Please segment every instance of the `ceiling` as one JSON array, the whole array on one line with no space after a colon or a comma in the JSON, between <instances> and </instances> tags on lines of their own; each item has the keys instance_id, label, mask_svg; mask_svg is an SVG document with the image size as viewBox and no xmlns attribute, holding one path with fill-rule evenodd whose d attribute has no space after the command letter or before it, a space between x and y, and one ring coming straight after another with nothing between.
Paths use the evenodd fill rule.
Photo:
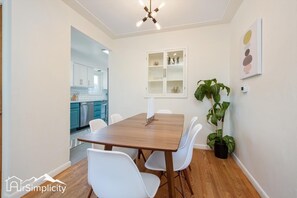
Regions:
<instances>
[{"instance_id":1,"label":"ceiling","mask_svg":"<svg viewBox=\"0 0 297 198\"><path fill-rule=\"evenodd\" d=\"M97 67L98 68L103 69L107 68L108 64L108 55L101 50L106 49L103 45L97 42L89 37L78 30L72 27L71 30L71 55L72 61L74 61L78 60L78 62L83 63L89 66Z\"/></svg>"},{"instance_id":2,"label":"ceiling","mask_svg":"<svg viewBox=\"0 0 297 198\"><path fill-rule=\"evenodd\" d=\"M62 0L75 10L92 22L98 26L110 36L113 38L118 38L159 32L155 27L152 21L149 19L139 28L136 27L136 22L140 20L145 16L145 12L137 0ZM156 18L162 27L161 31L168 31L217 24L228 23L233 17L243 0L152 0L152 9L156 8L164 1L165 5L157 14ZM149 5L149 0L142 0L148 7Z\"/></svg>"}]
</instances>

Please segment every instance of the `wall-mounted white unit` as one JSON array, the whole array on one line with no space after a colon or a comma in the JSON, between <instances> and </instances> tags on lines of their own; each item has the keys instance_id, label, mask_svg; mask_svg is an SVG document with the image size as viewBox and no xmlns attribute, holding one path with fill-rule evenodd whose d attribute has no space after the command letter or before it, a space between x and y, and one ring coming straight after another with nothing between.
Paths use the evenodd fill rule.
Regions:
<instances>
[{"instance_id":1,"label":"wall-mounted white unit","mask_svg":"<svg viewBox=\"0 0 297 198\"><path fill-rule=\"evenodd\" d=\"M94 87L94 69L93 67L89 67L81 64L75 63L73 65L73 82L72 86L75 87Z\"/></svg>"},{"instance_id":2,"label":"wall-mounted white unit","mask_svg":"<svg viewBox=\"0 0 297 198\"><path fill-rule=\"evenodd\" d=\"M147 55L147 79L146 96L149 97L175 97L173 98L186 97L187 95L187 87L186 78L187 74L186 63L187 63L186 58L186 49L174 49L172 50L166 50L162 51L150 52Z\"/></svg>"}]
</instances>

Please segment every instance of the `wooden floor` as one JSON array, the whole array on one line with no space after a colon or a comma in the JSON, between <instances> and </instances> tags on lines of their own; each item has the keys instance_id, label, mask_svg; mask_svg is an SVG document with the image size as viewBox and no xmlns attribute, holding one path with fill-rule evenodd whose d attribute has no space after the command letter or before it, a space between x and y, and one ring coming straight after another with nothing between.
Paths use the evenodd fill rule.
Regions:
<instances>
[{"instance_id":1,"label":"wooden floor","mask_svg":"<svg viewBox=\"0 0 297 198\"><path fill-rule=\"evenodd\" d=\"M198 198L202 197L209 198L232 197L237 198L241 197L246 198L260 197L254 188L231 157L226 160L219 159L215 157L212 151L198 150L194 150L193 157L191 165L192 171L190 172L191 176L191 180L193 187L194 193L193 197L190 194L185 184L187 194L186 197L192 197ZM55 179L59 179L67 184L67 188L64 194L47 192L43 193L32 192L26 195L25 198L38 197L65 197L74 198L78 197L80 198L87 197L90 187L87 182L87 160L85 159L78 163L58 175ZM155 198L162 198L167 197L167 185L165 185L159 189ZM142 159L137 162L140 171L150 172L144 168ZM180 186L177 177L176 179L176 186ZM162 183L166 180L163 176L162 178ZM182 197L177 191L177 197ZM147 156L151 152L146 152ZM96 197L93 193L92 198ZM155 171L154 173L158 175Z\"/></svg>"}]
</instances>

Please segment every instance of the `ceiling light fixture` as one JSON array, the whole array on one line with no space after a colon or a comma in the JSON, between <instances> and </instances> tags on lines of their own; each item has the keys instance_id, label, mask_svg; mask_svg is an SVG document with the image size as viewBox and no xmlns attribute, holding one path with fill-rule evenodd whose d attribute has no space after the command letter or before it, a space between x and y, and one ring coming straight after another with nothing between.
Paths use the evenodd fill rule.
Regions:
<instances>
[{"instance_id":1,"label":"ceiling light fixture","mask_svg":"<svg viewBox=\"0 0 297 198\"><path fill-rule=\"evenodd\" d=\"M109 54L109 50L107 49L102 49L102 52L106 54Z\"/></svg>"},{"instance_id":2,"label":"ceiling light fixture","mask_svg":"<svg viewBox=\"0 0 297 198\"><path fill-rule=\"evenodd\" d=\"M156 28L159 30L161 29L161 26L160 25L155 18L157 14L158 11L163 7L164 7L165 3L164 2L160 4L161 5L153 10L152 10L151 6L151 1L153 0L149 0L149 8L146 6L142 0L139 0L140 5L143 7L144 7L144 9L147 13L145 17L141 20L136 23L136 26L139 27L149 18L151 18L153 22L154 23Z\"/></svg>"}]
</instances>

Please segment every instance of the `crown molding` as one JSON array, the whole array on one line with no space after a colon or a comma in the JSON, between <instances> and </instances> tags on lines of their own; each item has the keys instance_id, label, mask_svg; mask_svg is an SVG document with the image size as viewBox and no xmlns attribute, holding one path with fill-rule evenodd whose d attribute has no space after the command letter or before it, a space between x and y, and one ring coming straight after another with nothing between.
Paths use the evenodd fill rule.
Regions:
<instances>
[{"instance_id":1,"label":"crown molding","mask_svg":"<svg viewBox=\"0 0 297 198\"><path fill-rule=\"evenodd\" d=\"M150 30L138 32L134 32L122 34L115 34L99 19L94 15L91 13L82 5L76 0L61 0L63 1L70 7L82 16L100 29L105 33L111 38L113 39L117 39L129 37L146 35L151 34L155 34L165 32L175 31L195 28L215 25L226 24L230 23L237 11L243 1L244 0L229 0L229 2L222 17L215 20L196 23L191 24L187 24L175 26L167 27L157 31L155 30Z\"/></svg>"},{"instance_id":2,"label":"crown molding","mask_svg":"<svg viewBox=\"0 0 297 198\"><path fill-rule=\"evenodd\" d=\"M82 5L77 1L75 0L62 0L63 2L79 14L87 20L96 26L109 36L110 38L115 39L115 36L109 28L95 16L91 13Z\"/></svg>"}]
</instances>

